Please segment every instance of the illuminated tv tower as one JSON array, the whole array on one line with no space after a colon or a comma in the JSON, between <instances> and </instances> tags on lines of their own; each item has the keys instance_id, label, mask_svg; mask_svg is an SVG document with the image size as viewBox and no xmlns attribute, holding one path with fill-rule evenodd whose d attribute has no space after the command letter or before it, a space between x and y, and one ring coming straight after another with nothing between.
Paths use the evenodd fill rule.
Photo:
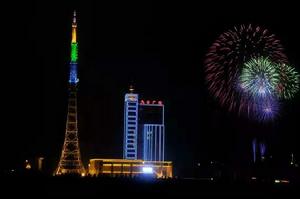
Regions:
<instances>
[{"instance_id":1,"label":"illuminated tv tower","mask_svg":"<svg viewBox=\"0 0 300 199\"><path fill-rule=\"evenodd\" d=\"M78 174L84 176L85 174L85 169L82 163L80 152L78 133L77 118L77 87L79 79L78 80L77 73L78 73L77 68L78 50L77 35L76 37L77 31L76 12L75 10L73 15L72 30L71 53L70 69L69 80L69 91L68 108L68 112L66 125L65 138L63 147L59 163L57 168L54 174L56 175L67 174Z\"/></svg>"}]
</instances>

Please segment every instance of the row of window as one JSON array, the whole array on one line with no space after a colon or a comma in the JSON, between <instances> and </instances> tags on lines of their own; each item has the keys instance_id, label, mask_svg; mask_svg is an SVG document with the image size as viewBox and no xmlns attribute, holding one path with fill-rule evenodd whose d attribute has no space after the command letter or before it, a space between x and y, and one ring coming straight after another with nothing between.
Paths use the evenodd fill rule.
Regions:
<instances>
[{"instance_id":1,"label":"row of window","mask_svg":"<svg viewBox=\"0 0 300 199\"><path fill-rule=\"evenodd\" d=\"M138 104L138 102L128 102L128 106L137 106Z\"/></svg>"},{"instance_id":2,"label":"row of window","mask_svg":"<svg viewBox=\"0 0 300 199\"><path fill-rule=\"evenodd\" d=\"M127 139L135 139L135 136L133 135L129 135L128 134Z\"/></svg>"},{"instance_id":3,"label":"row of window","mask_svg":"<svg viewBox=\"0 0 300 199\"><path fill-rule=\"evenodd\" d=\"M127 107L128 111L137 111L137 107L135 106L129 106Z\"/></svg>"},{"instance_id":4,"label":"row of window","mask_svg":"<svg viewBox=\"0 0 300 199\"><path fill-rule=\"evenodd\" d=\"M136 158L136 156L135 152L133 153L127 154L127 158Z\"/></svg>"},{"instance_id":5,"label":"row of window","mask_svg":"<svg viewBox=\"0 0 300 199\"><path fill-rule=\"evenodd\" d=\"M128 116L136 116L137 114L137 112L129 111L128 114Z\"/></svg>"}]
</instances>

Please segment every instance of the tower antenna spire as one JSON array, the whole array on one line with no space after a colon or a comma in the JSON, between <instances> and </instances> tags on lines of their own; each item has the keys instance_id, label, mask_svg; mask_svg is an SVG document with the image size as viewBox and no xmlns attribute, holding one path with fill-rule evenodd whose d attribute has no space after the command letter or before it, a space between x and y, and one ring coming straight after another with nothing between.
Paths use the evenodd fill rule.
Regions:
<instances>
[{"instance_id":1,"label":"tower antenna spire","mask_svg":"<svg viewBox=\"0 0 300 199\"><path fill-rule=\"evenodd\" d=\"M74 10L73 13L73 24L76 24L76 10Z\"/></svg>"},{"instance_id":2,"label":"tower antenna spire","mask_svg":"<svg viewBox=\"0 0 300 199\"><path fill-rule=\"evenodd\" d=\"M130 93L133 93L134 91L135 90L133 85L131 84L129 88Z\"/></svg>"}]
</instances>

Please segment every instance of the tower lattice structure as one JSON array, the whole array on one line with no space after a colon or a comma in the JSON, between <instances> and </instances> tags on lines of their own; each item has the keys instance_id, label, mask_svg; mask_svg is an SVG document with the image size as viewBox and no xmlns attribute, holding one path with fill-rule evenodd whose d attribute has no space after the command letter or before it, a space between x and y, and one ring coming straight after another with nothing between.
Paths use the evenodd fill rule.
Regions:
<instances>
[{"instance_id":1,"label":"tower lattice structure","mask_svg":"<svg viewBox=\"0 0 300 199\"><path fill-rule=\"evenodd\" d=\"M76 12L74 11L73 17L72 30L71 53L71 57L69 79L69 92L68 107L68 111L66 125L65 137L60 159L58 166L55 172L55 175L72 174L85 175L86 172L81 159L79 142L78 133L77 106L77 88L79 80L77 76L77 69L78 49L78 45L76 36L77 32Z\"/></svg>"}]
</instances>

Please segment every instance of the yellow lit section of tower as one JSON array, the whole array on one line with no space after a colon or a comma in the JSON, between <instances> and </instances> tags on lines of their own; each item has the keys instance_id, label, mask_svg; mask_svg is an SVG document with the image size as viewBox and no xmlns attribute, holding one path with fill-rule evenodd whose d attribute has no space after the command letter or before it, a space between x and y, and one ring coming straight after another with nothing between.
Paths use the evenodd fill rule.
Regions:
<instances>
[{"instance_id":1,"label":"yellow lit section of tower","mask_svg":"<svg viewBox=\"0 0 300 199\"><path fill-rule=\"evenodd\" d=\"M72 43L77 43L77 35L76 37L77 27L76 16L76 12L75 10L73 16L72 31Z\"/></svg>"},{"instance_id":2,"label":"yellow lit section of tower","mask_svg":"<svg viewBox=\"0 0 300 199\"><path fill-rule=\"evenodd\" d=\"M72 30L72 43L76 43L76 27L73 27Z\"/></svg>"}]
</instances>

